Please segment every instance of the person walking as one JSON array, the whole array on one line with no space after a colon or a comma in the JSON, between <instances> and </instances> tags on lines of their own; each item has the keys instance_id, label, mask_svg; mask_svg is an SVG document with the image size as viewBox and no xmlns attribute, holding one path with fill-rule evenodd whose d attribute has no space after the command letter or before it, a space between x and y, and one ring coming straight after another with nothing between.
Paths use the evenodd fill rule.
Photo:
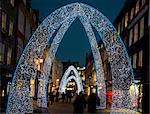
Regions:
<instances>
[{"instance_id":1,"label":"person walking","mask_svg":"<svg viewBox=\"0 0 150 114\"><path fill-rule=\"evenodd\" d=\"M84 108L86 107L86 102L84 97L81 91L78 96L77 94L77 96L74 102L73 101L74 113L76 114L80 113L81 114L84 112Z\"/></svg>"},{"instance_id":2,"label":"person walking","mask_svg":"<svg viewBox=\"0 0 150 114\"><path fill-rule=\"evenodd\" d=\"M96 113L96 106L99 105L100 105L100 100L98 96L94 93L93 93L89 96L88 101L88 112L91 113Z\"/></svg>"},{"instance_id":3,"label":"person walking","mask_svg":"<svg viewBox=\"0 0 150 114\"><path fill-rule=\"evenodd\" d=\"M58 98L59 96L59 92L57 90L56 95L56 102L60 101L59 100Z\"/></svg>"},{"instance_id":4,"label":"person walking","mask_svg":"<svg viewBox=\"0 0 150 114\"><path fill-rule=\"evenodd\" d=\"M65 99L65 93L63 91L62 96L62 100L64 103Z\"/></svg>"},{"instance_id":5,"label":"person walking","mask_svg":"<svg viewBox=\"0 0 150 114\"><path fill-rule=\"evenodd\" d=\"M53 92L50 92L49 97L51 106L54 102L54 97Z\"/></svg>"}]
</instances>

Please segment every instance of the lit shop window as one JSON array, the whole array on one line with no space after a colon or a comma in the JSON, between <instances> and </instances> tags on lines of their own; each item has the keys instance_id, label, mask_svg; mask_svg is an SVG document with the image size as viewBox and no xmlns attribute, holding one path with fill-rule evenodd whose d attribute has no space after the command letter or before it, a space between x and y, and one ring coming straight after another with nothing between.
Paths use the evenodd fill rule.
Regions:
<instances>
[{"instance_id":1,"label":"lit shop window","mask_svg":"<svg viewBox=\"0 0 150 114\"><path fill-rule=\"evenodd\" d=\"M133 18L134 14L134 8L132 8L131 11L130 16L130 20Z\"/></svg>"},{"instance_id":2,"label":"lit shop window","mask_svg":"<svg viewBox=\"0 0 150 114\"><path fill-rule=\"evenodd\" d=\"M35 93L35 81L31 79L30 82L30 96L33 97Z\"/></svg>"},{"instance_id":3,"label":"lit shop window","mask_svg":"<svg viewBox=\"0 0 150 114\"><path fill-rule=\"evenodd\" d=\"M144 16L140 21L140 38L142 38L144 34Z\"/></svg>"},{"instance_id":4,"label":"lit shop window","mask_svg":"<svg viewBox=\"0 0 150 114\"><path fill-rule=\"evenodd\" d=\"M13 23L14 22L10 21L9 26L9 35L12 35L13 33Z\"/></svg>"},{"instance_id":5,"label":"lit shop window","mask_svg":"<svg viewBox=\"0 0 150 114\"><path fill-rule=\"evenodd\" d=\"M138 22L134 27L134 44L138 39Z\"/></svg>"},{"instance_id":6,"label":"lit shop window","mask_svg":"<svg viewBox=\"0 0 150 114\"><path fill-rule=\"evenodd\" d=\"M125 17L125 27L127 27L128 21L128 12L126 12Z\"/></svg>"},{"instance_id":7,"label":"lit shop window","mask_svg":"<svg viewBox=\"0 0 150 114\"><path fill-rule=\"evenodd\" d=\"M8 48L7 57L7 64L10 65L11 64L11 60L12 50L11 48Z\"/></svg>"},{"instance_id":8,"label":"lit shop window","mask_svg":"<svg viewBox=\"0 0 150 114\"><path fill-rule=\"evenodd\" d=\"M3 11L2 14L2 29L6 30L6 15Z\"/></svg>"},{"instance_id":9,"label":"lit shop window","mask_svg":"<svg viewBox=\"0 0 150 114\"><path fill-rule=\"evenodd\" d=\"M134 54L133 57L133 68L136 68L137 58L137 54Z\"/></svg>"},{"instance_id":10,"label":"lit shop window","mask_svg":"<svg viewBox=\"0 0 150 114\"><path fill-rule=\"evenodd\" d=\"M14 7L14 0L10 0L10 4Z\"/></svg>"},{"instance_id":11,"label":"lit shop window","mask_svg":"<svg viewBox=\"0 0 150 114\"><path fill-rule=\"evenodd\" d=\"M136 14L139 10L139 0L138 0L136 4L135 13Z\"/></svg>"},{"instance_id":12,"label":"lit shop window","mask_svg":"<svg viewBox=\"0 0 150 114\"><path fill-rule=\"evenodd\" d=\"M4 61L4 53L5 45L0 42L0 61L4 62L2 61Z\"/></svg>"},{"instance_id":13,"label":"lit shop window","mask_svg":"<svg viewBox=\"0 0 150 114\"><path fill-rule=\"evenodd\" d=\"M139 53L138 66L141 67L143 66L143 51L142 49Z\"/></svg>"},{"instance_id":14,"label":"lit shop window","mask_svg":"<svg viewBox=\"0 0 150 114\"><path fill-rule=\"evenodd\" d=\"M129 46L133 45L132 44L133 33L133 29L131 29L129 33Z\"/></svg>"}]
</instances>

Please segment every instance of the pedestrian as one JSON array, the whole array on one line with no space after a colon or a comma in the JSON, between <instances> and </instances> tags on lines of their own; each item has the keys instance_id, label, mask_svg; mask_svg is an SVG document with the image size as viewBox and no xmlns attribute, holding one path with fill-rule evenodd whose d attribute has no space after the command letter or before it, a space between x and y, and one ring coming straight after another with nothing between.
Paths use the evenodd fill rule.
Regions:
<instances>
[{"instance_id":1,"label":"pedestrian","mask_svg":"<svg viewBox=\"0 0 150 114\"><path fill-rule=\"evenodd\" d=\"M50 100L50 101L51 106L54 102L54 92L50 92L49 96Z\"/></svg>"},{"instance_id":2,"label":"pedestrian","mask_svg":"<svg viewBox=\"0 0 150 114\"><path fill-rule=\"evenodd\" d=\"M56 96L56 102L58 102L59 101L58 96L59 98L59 93L57 89Z\"/></svg>"},{"instance_id":3,"label":"pedestrian","mask_svg":"<svg viewBox=\"0 0 150 114\"><path fill-rule=\"evenodd\" d=\"M65 93L63 91L62 96L62 100L64 103L65 99Z\"/></svg>"},{"instance_id":4,"label":"pedestrian","mask_svg":"<svg viewBox=\"0 0 150 114\"><path fill-rule=\"evenodd\" d=\"M100 105L100 100L98 96L94 93L93 93L89 96L88 101L88 112L91 113L95 113L96 111L96 106L99 105Z\"/></svg>"},{"instance_id":5,"label":"pedestrian","mask_svg":"<svg viewBox=\"0 0 150 114\"><path fill-rule=\"evenodd\" d=\"M86 105L86 102L84 97L81 91L78 96L77 94L75 101L73 102L74 112L76 114L80 113L81 114L84 112L84 109Z\"/></svg>"}]
</instances>

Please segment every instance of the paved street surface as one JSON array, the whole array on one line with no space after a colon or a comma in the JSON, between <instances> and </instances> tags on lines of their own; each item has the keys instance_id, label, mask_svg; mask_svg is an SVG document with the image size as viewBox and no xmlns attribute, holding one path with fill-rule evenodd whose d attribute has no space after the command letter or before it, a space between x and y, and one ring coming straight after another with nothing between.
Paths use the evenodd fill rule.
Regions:
<instances>
[{"instance_id":1,"label":"paved street surface","mask_svg":"<svg viewBox=\"0 0 150 114\"><path fill-rule=\"evenodd\" d=\"M47 109L41 108L36 108L35 112L34 113L50 114L72 114L73 112L73 104L71 103L64 103L60 101L61 102L56 103L56 101L54 104L50 105L49 106ZM139 114L141 113L130 111L132 110L116 110L118 111L114 110L112 114ZM110 110L106 110L108 109L104 110L97 110L97 114L109 114L110 112ZM87 111L87 105L85 111L84 109L84 114L89 114Z\"/></svg>"}]
</instances>

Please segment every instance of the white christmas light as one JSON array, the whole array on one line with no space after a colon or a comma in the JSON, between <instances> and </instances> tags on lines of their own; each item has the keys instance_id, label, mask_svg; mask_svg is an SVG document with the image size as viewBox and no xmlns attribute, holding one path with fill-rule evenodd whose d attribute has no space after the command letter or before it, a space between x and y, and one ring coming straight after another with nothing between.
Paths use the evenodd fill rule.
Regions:
<instances>
[{"instance_id":1,"label":"white christmas light","mask_svg":"<svg viewBox=\"0 0 150 114\"><path fill-rule=\"evenodd\" d=\"M30 82L30 78L34 80L37 72L37 66L34 60L37 57L41 58L45 48L49 46L49 41L52 37L55 31L59 28L58 32L54 38L49 51L49 56L46 58L40 78L45 82L41 89L45 91L39 95L42 99L37 102L46 108L47 104L47 96L46 98L47 85L49 81L51 65L57 51L59 45L64 35L72 23L76 18L79 18L88 36L92 51L96 68L97 83L99 84L101 83L105 85L101 89L97 89L99 93L104 93L99 95L100 99L100 104L101 108L106 108L106 87L104 77L103 67L98 47L94 33L92 29L92 25L96 29L100 36L103 42L108 55L108 59L110 63L111 67L112 81L112 104L111 108L116 109L120 108L122 109L126 108L130 108L130 102L134 103L136 90L134 85L134 95L133 99L130 99L129 91L129 87L132 81L134 84L134 76L130 60L125 47L123 43L116 30L108 19L100 12L94 8L90 6L80 3L73 3L68 5L67 5L56 10L47 17L41 24L37 29L32 36L25 49L20 59L14 74L12 85L10 91L8 100L6 113L13 113L17 114L24 113L33 113L33 108L32 104L33 100L30 96L30 90L29 86ZM22 85L18 87L19 83ZM132 101L129 100L134 100Z\"/></svg>"}]
</instances>

